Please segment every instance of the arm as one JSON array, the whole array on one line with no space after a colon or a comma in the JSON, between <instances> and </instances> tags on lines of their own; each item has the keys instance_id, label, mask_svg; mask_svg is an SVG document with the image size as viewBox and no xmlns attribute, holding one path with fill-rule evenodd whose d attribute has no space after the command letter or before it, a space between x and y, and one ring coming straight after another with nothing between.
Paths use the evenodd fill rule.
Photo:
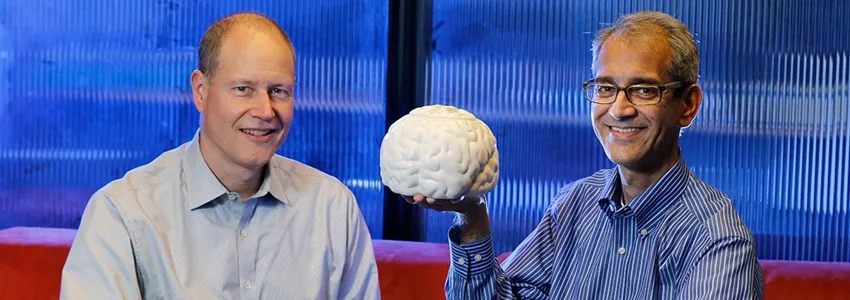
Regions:
<instances>
[{"instance_id":1,"label":"arm","mask_svg":"<svg viewBox=\"0 0 850 300\"><path fill-rule=\"evenodd\" d=\"M489 234L478 240L465 243L462 224L454 225L449 233L449 241L451 252L451 265L445 287L447 299L543 299L548 298L554 258L554 235L556 224L552 216L551 206L537 227L518 247L504 263L504 269L499 264L495 256L491 238ZM489 221L487 225L489 233Z\"/></svg>"},{"instance_id":2,"label":"arm","mask_svg":"<svg viewBox=\"0 0 850 300\"><path fill-rule=\"evenodd\" d=\"M340 287L340 299L381 299L376 262L370 234L353 194L348 190L348 212L347 217L348 239L346 259Z\"/></svg>"},{"instance_id":3,"label":"arm","mask_svg":"<svg viewBox=\"0 0 850 300\"><path fill-rule=\"evenodd\" d=\"M136 271L130 235L116 208L107 195L98 192L90 200L83 214L82 220L62 272L60 299L141 299L141 294Z\"/></svg>"},{"instance_id":4,"label":"arm","mask_svg":"<svg viewBox=\"0 0 850 300\"><path fill-rule=\"evenodd\" d=\"M703 256L693 267L687 280L684 285L680 299L764 299L764 285L762 269L757 259L756 250L752 242L746 239L738 237L728 237L717 241L707 250Z\"/></svg>"}]
</instances>

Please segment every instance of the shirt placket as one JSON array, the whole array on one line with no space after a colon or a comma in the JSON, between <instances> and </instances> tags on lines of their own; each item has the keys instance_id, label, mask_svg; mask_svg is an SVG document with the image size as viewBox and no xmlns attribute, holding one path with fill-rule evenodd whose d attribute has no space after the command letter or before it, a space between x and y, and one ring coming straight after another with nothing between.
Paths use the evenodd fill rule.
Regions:
<instances>
[{"instance_id":1,"label":"shirt placket","mask_svg":"<svg viewBox=\"0 0 850 300\"><path fill-rule=\"evenodd\" d=\"M612 290L610 295L612 299L628 299L634 296L628 286L631 275L631 258L635 252L635 250L630 242L632 238L631 231L634 226L634 218L629 207L625 207L616 213L613 219L613 248L610 250L613 257L609 275L611 282Z\"/></svg>"},{"instance_id":2,"label":"shirt placket","mask_svg":"<svg viewBox=\"0 0 850 300\"><path fill-rule=\"evenodd\" d=\"M257 199L253 198L246 201L242 206L242 213L236 234L237 243L238 273L241 290L241 299L256 299L258 288L256 280L257 245L256 234L251 231L250 222L253 216L257 206Z\"/></svg>"}]
</instances>

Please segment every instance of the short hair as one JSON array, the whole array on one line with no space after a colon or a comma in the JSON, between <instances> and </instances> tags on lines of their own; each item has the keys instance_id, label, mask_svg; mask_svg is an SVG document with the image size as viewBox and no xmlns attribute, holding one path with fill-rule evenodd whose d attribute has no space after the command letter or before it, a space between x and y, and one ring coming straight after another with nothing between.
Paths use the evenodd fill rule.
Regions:
<instances>
[{"instance_id":1,"label":"short hair","mask_svg":"<svg viewBox=\"0 0 850 300\"><path fill-rule=\"evenodd\" d=\"M621 16L613 25L600 30L593 42L592 47L593 58L592 63L592 72L596 74L598 67L598 58L604 42L615 33L628 38L634 42L646 42L647 37L658 36L667 40L670 48L671 57L666 66L666 72L675 80L680 80L687 84L697 83L700 64L699 59L699 54L694 37L686 25L672 16L661 12L649 11L644 11Z\"/></svg>"},{"instance_id":2,"label":"short hair","mask_svg":"<svg viewBox=\"0 0 850 300\"><path fill-rule=\"evenodd\" d=\"M293 54L293 59L295 55L295 50L293 45L286 32L273 20L263 15L252 12L243 12L230 15L215 22L208 28L201 40L198 50L198 69L207 76L213 76L217 69L218 65L218 58L220 53L221 47L229 32L238 26L246 26L249 28L279 33L288 45Z\"/></svg>"}]
</instances>

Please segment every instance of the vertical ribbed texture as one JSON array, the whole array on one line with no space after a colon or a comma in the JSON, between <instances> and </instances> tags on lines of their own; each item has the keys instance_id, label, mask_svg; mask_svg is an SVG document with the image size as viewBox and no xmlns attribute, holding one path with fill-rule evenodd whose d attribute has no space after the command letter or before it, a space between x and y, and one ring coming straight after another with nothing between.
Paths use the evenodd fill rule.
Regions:
<instances>
[{"instance_id":1,"label":"vertical ribbed texture","mask_svg":"<svg viewBox=\"0 0 850 300\"><path fill-rule=\"evenodd\" d=\"M308 164L337 177L351 188L357 198L373 237L379 238L382 230L382 199L378 163L379 144L384 131L384 103L388 4L380 1L187 1L114 1L92 0L68 2L10 0L0 5L0 92L0 228L12 226L41 226L76 227L84 205L94 191L132 168L149 162L161 153L191 139L198 125L198 114L191 101L190 74L196 66L197 45L206 28L218 18L236 11L255 11L273 17L289 34L297 50L296 109L292 131L280 153Z\"/></svg>"},{"instance_id":2,"label":"vertical ribbed texture","mask_svg":"<svg viewBox=\"0 0 850 300\"><path fill-rule=\"evenodd\" d=\"M709 1L661 0L648 2L615 0L588 2L546 0L512 1L465 0L434 3L434 24L443 24L434 32L435 46L431 63L430 104L448 104L467 109L487 123L497 136L501 162L501 181L489 198L496 253L512 250L536 225L557 190L565 184L611 166L592 130L589 105L582 96L581 83L592 77L590 45L598 29L615 21L620 14L644 10L661 10L682 19L696 35L701 56L700 82L706 95L695 123L685 131L680 144L692 172L731 197L738 211L755 234L760 258L835 261L850 261L850 159L850 40L846 35L850 28L843 16L850 14L850 7L841 1ZM451 220L451 214L428 212L426 240L444 243Z\"/></svg>"}]
</instances>

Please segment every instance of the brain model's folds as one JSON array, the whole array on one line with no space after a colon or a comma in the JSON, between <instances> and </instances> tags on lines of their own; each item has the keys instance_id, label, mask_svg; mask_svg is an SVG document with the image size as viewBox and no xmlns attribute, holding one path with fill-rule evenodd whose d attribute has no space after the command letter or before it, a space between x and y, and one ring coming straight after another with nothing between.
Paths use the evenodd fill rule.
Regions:
<instances>
[{"instance_id":1,"label":"brain model's folds","mask_svg":"<svg viewBox=\"0 0 850 300\"><path fill-rule=\"evenodd\" d=\"M380 155L380 167L382 182L395 193L409 196L420 194L436 199L458 199L462 196L467 197L482 195L491 191L497 183L499 172L498 152L495 137L487 125L468 112L451 106L433 105L417 108L391 125L381 144Z\"/></svg>"}]
</instances>

